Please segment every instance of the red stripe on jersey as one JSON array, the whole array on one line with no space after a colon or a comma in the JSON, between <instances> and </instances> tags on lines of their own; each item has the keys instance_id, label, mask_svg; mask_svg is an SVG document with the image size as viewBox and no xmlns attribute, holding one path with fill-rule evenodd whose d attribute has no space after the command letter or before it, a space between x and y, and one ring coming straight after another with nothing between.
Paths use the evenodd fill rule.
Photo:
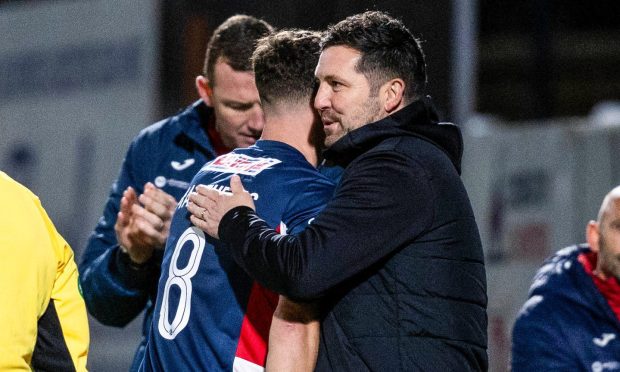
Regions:
<instances>
[{"instance_id":1,"label":"red stripe on jersey","mask_svg":"<svg viewBox=\"0 0 620 372\"><path fill-rule=\"evenodd\" d=\"M267 353L267 347L269 332L273 314L277 306L279 297L276 293L266 289L255 282L251 291L245 316L242 323L238 346L236 352L236 356L243 359L261 366L265 366Z\"/></svg>"},{"instance_id":2,"label":"red stripe on jersey","mask_svg":"<svg viewBox=\"0 0 620 372\"><path fill-rule=\"evenodd\" d=\"M284 222L280 222L276 228L275 227L275 231L279 234L283 235L287 235L287 226Z\"/></svg>"}]
</instances>

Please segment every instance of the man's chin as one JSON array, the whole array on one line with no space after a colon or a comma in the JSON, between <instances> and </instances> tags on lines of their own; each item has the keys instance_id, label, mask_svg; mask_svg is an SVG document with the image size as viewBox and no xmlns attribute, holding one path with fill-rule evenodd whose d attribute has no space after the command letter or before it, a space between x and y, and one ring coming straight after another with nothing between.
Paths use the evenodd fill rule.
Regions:
<instances>
[{"instance_id":1,"label":"man's chin","mask_svg":"<svg viewBox=\"0 0 620 372\"><path fill-rule=\"evenodd\" d=\"M239 147L248 147L254 145L257 141L257 139L252 137L245 137L238 143L240 144Z\"/></svg>"},{"instance_id":2,"label":"man's chin","mask_svg":"<svg viewBox=\"0 0 620 372\"><path fill-rule=\"evenodd\" d=\"M324 143L325 148L329 148L341 138L341 136L332 135L330 136L326 136Z\"/></svg>"}]
</instances>

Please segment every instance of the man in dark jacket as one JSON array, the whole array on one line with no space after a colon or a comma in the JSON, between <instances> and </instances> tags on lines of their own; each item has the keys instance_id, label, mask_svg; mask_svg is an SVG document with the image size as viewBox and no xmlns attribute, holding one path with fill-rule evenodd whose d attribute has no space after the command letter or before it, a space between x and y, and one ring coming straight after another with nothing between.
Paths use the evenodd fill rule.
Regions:
<instances>
[{"instance_id":1,"label":"man in dark jacket","mask_svg":"<svg viewBox=\"0 0 620 372\"><path fill-rule=\"evenodd\" d=\"M512 339L512 368L514 372L531 371L620 371L620 186L613 189L605 198L601 206L597 221L589 221L586 231L587 245L572 246L559 251L545 262L534 278L528 300L521 309L514 327Z\"/></svg>"},{"instance_id":2,"label":"man in dark jacket","mask_svg":"<svg viewBox=\"0 0 620 372\"><path fill-rule=\"evenodd\" d=\"M122 165L119 177L113 185L102 216L90 237L80 265L80 280L88 311L103 324L120 327L124 326L146 309L143 330L144 337L150 325L160 271L162 255L176 203L184 194L192 178L206 162L237 147L251 146L260 136L264 121L250 60L256 40L272 31L271 26L261 20L248 16L238 15L230 18L216 29L208 45L203 75L197 77L196 86L201 99L181 113L145 128L132 142ZM132 370L136 370L144 352L144 339L134 359Z\"/></svg>"},{"instance_id":3,"label":"man in dark jacket","mask_svg":"<svg viewBox=\"0 0 620 372\"><path fill-rule=\"evenodd\" d=\"M329 28L324 39L316 73L319 85L314 105L320 113L326 134L327 157L346 168L333 199L305 231L296 236L281 236L271 229L254 213L252 200L243 190L238 178L231 178L232 195L208 191L202 187L190 197L194 223L229 244L233 257L246 271L263 285L293 299L308 300L320 299L325 308L322 324L317 370L350 371L478 371L487 369L486 303L486 278L480 239L468 197L459 176L462 142L458 128L450 124L439 124L432 108L422 100L426 79L424 59L418 42L401 22L380 12L366 12L349 18Z\"/></svg>"}]
</instances>

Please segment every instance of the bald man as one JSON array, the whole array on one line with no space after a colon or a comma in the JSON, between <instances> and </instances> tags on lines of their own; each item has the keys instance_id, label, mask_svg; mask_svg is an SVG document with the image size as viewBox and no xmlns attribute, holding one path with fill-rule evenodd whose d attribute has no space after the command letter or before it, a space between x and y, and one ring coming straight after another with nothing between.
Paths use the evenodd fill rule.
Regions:
<instances>
[{"instance_id":1,"label":"bald man","mask_svg":"<svg viewBox=\"0 0 620 372\"><path fill-rule=\"evenodd\" d=\"M513 331L512 368L513 372L550 370L559 371L620 371L620 185L609 192L603 201L596 221L587 223L586 234L587 243L562 249L546 261L535 277L530 290L529 298L520 311Z\"/></svg>"}]
</instances>

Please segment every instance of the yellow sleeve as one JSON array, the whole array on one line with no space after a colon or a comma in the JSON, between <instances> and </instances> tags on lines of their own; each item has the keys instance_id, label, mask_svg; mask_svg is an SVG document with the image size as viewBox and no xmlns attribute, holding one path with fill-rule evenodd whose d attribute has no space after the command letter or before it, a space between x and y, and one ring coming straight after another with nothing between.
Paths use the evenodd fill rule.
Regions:
<instances>
[{"instance_id":1,"label":"yellow sleeve","mask_svg":"<svg viewBox=\"0 0 620 372\"><path fill-rule=\"evenodd\" d=\"M55 303L56 311L71 358L77 371L85 371L89 344L89 332L87 315L84 301L80 292L77 267L72 249L55 229L51 221L47 217L48 230L51 236L55 236L54 244L57 261L57 268L55 280L50 299Z\"/></svg>"},{"instance_id":2,"label":"yellow sleeve","mask_svg":"<svg viewBox=\"0 0 620 372\"><path fill-rule=\"evenodd\" d=\"M57 231L41 206L38 197L0 171L0 299L0 318L3 323L0 334L0 370L30 370L36 362L52 361L57 348L61 348L66 356L63 366L67 365L79 371L85 370L89 338L85 306L78 289L76 267L71 249Z\"/></svg>"}]
</instances>

